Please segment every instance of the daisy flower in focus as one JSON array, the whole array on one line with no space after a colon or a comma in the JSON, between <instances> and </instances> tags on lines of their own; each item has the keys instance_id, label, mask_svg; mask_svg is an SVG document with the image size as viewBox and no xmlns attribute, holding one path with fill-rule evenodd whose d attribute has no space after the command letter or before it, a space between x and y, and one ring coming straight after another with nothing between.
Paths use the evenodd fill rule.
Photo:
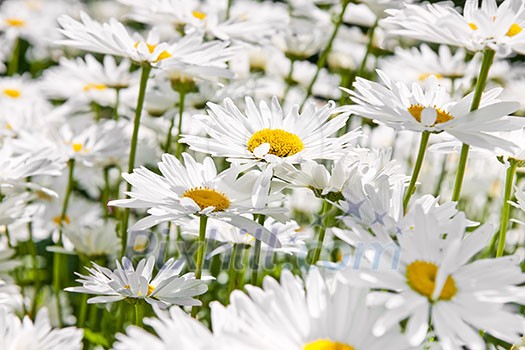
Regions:
<instances>
[{"instance_id":1,"label":"daisy flower in focus","mask_svg":"<svg viewBox=\"0 0 525 350\"><path fill-rule=\"evenodd\" d=\"M318 269L312 269L304 282L287 270L283 270L280 283L270 277L265 277L262 288L246 286L248 295L236 290L232 293L229 306L224 307L216 303L212 305L213 312L230 321L219 327L213 325L215 331L219 328L222 334L232 341L230 349L285 350L352 350L357 349L378 350L387 347L403 350L410 348L399 327L394 327L380 336L375 336L372 332L372 327L380 315L382 310L368 307L366 301L368 291L364 288L353 288L338 281L322 277Z\"/></svg>"},{"instance_id":2,"label":"daisy flower in focus","mask_svg":"<svg viewBox=\"0 0 525 350\"><path fill-rule=\"evenodd\" d=\"M172 305L182 305L186 306L201 305L200 301L193 298L206 292L207 288L205 283L194 278L194 273L189 273L179 276L184 264L173 259L169 259L158 272L155 277L152 276L155 263L155 257L151 256L149 258L140 260L135 270L131 261L127 257L122 258L122 264L117 260L117 268L113 271L93 263L94 268L86 268L91 274L87 276L76 274L81 278L76 281L84 286L65 288L66 291L98 295L86 301L90 303L105 303L118 301L126 299L134 299L143 300L150 304L165 307Z\"/></svg>"},{"instance_id":3,"label":"daisy flower in focus","mask_svg":"<svg viewBox=\"0 0 525 350\"><path fill-rule=\"evenodd\" d=\"M498 6L496 0L481 0L481 7L478 0L466 0L462 15L448 2L432 4L408 4L402 9L386 10L390 16L380 22L383 27L392 33L420 40L463 47L471 51L479 51L489 48L494 50L503 55L507 55L514 51L520 53L525 53L525 33L522 28L525 24L525 6L522 0L505 0Z\"/></svg>"},{"instance_id":4,"label":"daisy flower in focus","mask_svg":"<svg viewBox=\"0 0 525 350\"><path fill-rule=\"evenodd\" d=\"M21 321L16 315L8 312L4 308L0 307L0 349L28 349L51 350L64 349L79 350L83 348L82 340L83 336L83 330L74 327L70 327L59 329L54 329L51 327L47 309L40 310L36 316L34 322L27 316Z\"/></svg>"},{"instance_id":5,"label":"daisy flower in focus","mask_svg":"<svg viewBox=\"0 0 525 350\"><path fill-rule=\"evenodd\" d=\"M523 317L504 307L506 303L525 303L525 289L519 286L525 281L525 275L521 270L518 256L510 256L494 259L481 259L471 262L472 257L488 245L493 233L493 226L485 225L470 233L466 233L468 222L462 212L445 221L425 211L421 206L416 206L412 225L398 236L399 248L400 253L394 265L383 264L379 269L362 268L357 270L348 269L343 273L348 279L348 283L354 283L357 277L366 286L379 289L387 309L374 324L373 331L375 335L382 335L403 320L408 319L406 326L406 333L412 345L420 345L425 339L431 318L434 331L444 349L457 349L465 346L471 349L485 349L485 343L479 332L481 330L507 342L514 343L518 342L523 331Z\"/></svg>"},{"instance_id":6,"label":"daisy flower in focus","mask_svg":"<svg viewBox=\"0 0 525 350\"><path fill-rule=\"evenodd\" d=\"M377 70L382 83L373 82L359 77L354 84L354 91L343 88L351 97L355 105L343 107L343 109L367 118L374 119L398 130L410 130L420 132L427 131L433 133L446 132L466 144L488 149L496 148L509 150L513 148L515 144L493 134L498 131L510 131L522 128L525 124L525 118L507 116L519 109L519 103L515 102L501 101L497 98L503 89L497 88L484 93L480 108L471 112L470 107L473 97L473 92L456 102L452 100L446 88L439 84L438 79L434 76L429 77L423 86L415 83L410 86L402 82L391 81L382 71Z\"/></svg>"},{"instance_id":7,"label":"daisy flower in focus","mask_svg":"<svg viewBox=\"0 0 525 350\"><path fill-rule=\"evenodd\" d=\"M232 160L244 162L293 163L299 163L304 160L338 159L342 156L349 145L361 135L356 129L340 137L336 136L337 131L346 125L349 113L342 113L331 117L338 112L333 101L318 109L312 104L308 104L303 111L299 114L299 106L295 105L287 114L283 111L276 97L272 99L270 104L262 101L258 108L250 97L246 97L244 113L240 111L231 99L225 99L223 106L208 102L208 115L196 116L202 122L209 137L184 135L180 142L189 144L192 150L209 154L220 157L228 157Z\"/></svg>"},{"instance_id":8,"label":"daisy flower in focus","mask_svg":"<svg viewBox=\"0 0 525 350\"><path fill-rule=\"evenodd\" d=\"M272 232L250 219L246 218L243 214L252 214L275 215L282 212L281 208L267 208L266 195L262 204L259 195L259 189L256 182L260 177L258 172L251 171L238 178L240 170L233 168L228 169L218 175L214 162L211 158L205 158L203 163L197 163L191 155L183 153L184 165L176 158L169 154L164 154L158 166L162 175L157 174L143 167L135 169L132 174L123 174L124 179L133 185L133 190L127 194L132 198L110 201L108 205L131 208L149 208L147 217L140 220L132 226L130 230L139 230L149 228L162 222L175 221L188 218L192 219L198 216L206 216L220 220L237 227L269 245L280 247L280 242ZM268 199L270 203L282 197L270 195Z\"/></svg>"}]
</instances>

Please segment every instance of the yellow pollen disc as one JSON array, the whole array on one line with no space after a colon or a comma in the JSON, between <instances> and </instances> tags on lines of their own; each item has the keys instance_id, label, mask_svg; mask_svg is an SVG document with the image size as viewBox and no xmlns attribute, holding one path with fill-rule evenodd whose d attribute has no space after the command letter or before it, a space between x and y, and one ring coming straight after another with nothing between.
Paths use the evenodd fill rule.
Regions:
<instances>
[{"instance_id":1,"label":"yellow pollen disc","mask_svg":"<svg viewBox=\"0 0 525 350\"><path fill-rule=\"evenodd\" d=\"M447 112L435 107L433 107L435 109L437 114L435 122L432 126L433 126L437 124L447 122L455 118ZM411 105L408 109L408 110L413 117L419 122L421 122L421 116L422 112L426 107L425 107L421 105L417 104L415 105Z\"/></svg>"},{"instance_id":2,"label":"yellow pollen disc","mask_svg":"<svg viewBox=\"0 0 525 350\"><path fill-rule=\"evenodd\" d=\"M262 129L262 130L255 132L247 142L248 151L252 152L259 146L266 143L270 144L269 154L271 154L280 157L284 157L291 156L303 150L304 149L304 145L300 138L296 135L287 131L280 129Z\"/></svg>"},{"instance_id":3,"label":"yellow pollen disc","mask_svg":"<svg viewBox=\"0 0 525 350\"><path fill-rule=\"evenodd\" d=\"M3 21L8 25L14 27L24 27L26 23L24 20L16 18L8 18Z\"/></svg>"},{"instance_id":4,"label":"yellow pollen disc","mask_svg":"<svg viewBox=\"0 0 525 350\"><path fill-rule=\"evenodd\" d=\"M427 298L431 299L435 288L435 281L438 270L438 266L430 262L417 260L406 267L406 275L407 281L411 288L422 295L426 296ZM453 277L449 274L438 299L441 300L451 300L457 292L457 288Z\"/></svg>"},{"instance_id":5,"label":"yellow pollen disc","mask_svg":"<svg viewBox=\"0 0 525 350\"><path fill-rule=\"evenodd\" d=\"M12 130L12 125L10 123L6 123L5 126L6 129L8 130Z\"/></svg>"},{"instance_id":6,"label":"yellow pollen disc","mask_svg":"<svg viewBox=\"0 0 525 350\"><path fill-rule=\"evenodd\" d=\"M21 94L20 90L16 89L13 89L7 88L3 90L4 95L5 95L11 98L18 98L22 95Z\"/></svg>"},{"instance_id":7,"label":"yellow pollen disc","mask_svg":"<svg viewBox=\"0 0 525 350\"><path fill-rule=\"evenodd\" d=\"M473 31L474 29L474 31L478 29L477 25L471 22L467 24L469 25L469 26Z\"/></svg>"},{"instance_id":8,"label":"yellow pollen disc","mask_svg":"<svg viewBox=\"0 0 525 350\"><path fill-rule=\"evenodd\" d=\"M506 34L506 36L512 37L520 33L523 29L521 26L515 23L513 23L510 27Z\"/></svg>"},{"instance_id":9,"label":"yellow pollen disc","mask_svg":"<svg viewBox=\"0 0 525 350\"><path fill-rule=\"evenodd\" d=\"M148 296L152 294L156 288L150 284L148 284L148 288L147 295Z\"/></svg>"},{"instance_id":10,"label":"yellow pollen disc","mask_svg":"<svg viewBox=\"0 0 525 350\"><path fill-rule=\"evenodd\" d=\"M191 198L200 208L202 210L209 207L214 207L214 212L226 210L230 205L230 201L228 197L224 194L212 189L204 187L199 187L187 190L181 197Z\"/></svg>"},{"instance_id":11,"label":"yellow pollen disc","mask_svg":"<svg viewBox=\"0 0 525 350\"><path fill-rule=\"evenodd\" d=\"M98 90L103 90L107 89L107 86L104 84L98 84L91 83L84 85L83 90L83 91Z\"/></svg>"},{"instance_id":12,"label":"yellow pollen disc","mask_svg":"<svg viewBox=\"0 0 525 350\"><path fill-rule=\"evenodd\" d=\"M149 51L149 53L153 53L157 45L155 44L151 44L145 43ZM134 45L134 48L137 48L139 46L140 42L136 42Z\"/></svg>"},{"instance_id":13,"label":"yellow pollen disc","mask_svg":"<svg viewBox=\"0 0 525 350\"><path fill-rule=\"evenodd\" d=\"M207 16L206 14L199 11L193 11L192 14L195 18L202 20L206 18Z\"/></svg>"},{"instance_id":14,"label":"yellow pollen disc","mask_svg":"<svg viewBox=\"0 0 525 350\"><path fill-rule=\"evenodd\" d=\"M61 220L61 216L54 216L52 220L55 224L60 225ZM66 214L63 221L64 223L69 225L70 223L70 219Z\"/></svg>"},{"instance_id":15,"label":"yellow pollen disc","mask_svg":"<svg viewBox=\"0 0 525 350\"><path fill-rule=\"evenodd\" d=\"M330 340L326 339L322 339L309 343L304 346L303 350L354 350L354 347L351 346L343 343L338 342L334 342Z\"/></svg>"},{"instance_id":16,"label":"yellow pollen disc","mask_svg":"<svg viewBox=\"0 0 525 350\"><path fill-rule=\"evenodd\" d=\"M156 62L172 57L172 55L168 52L165 50L163 51L162 51L154 62Z\"/></svg>"},{"instance_id":17,"label":"yellow pollen disc","mask_svg":"<svg viewBox=\"0 0 525 350\"><path fill-rule=\"evenodd\" d=\"M75 152L79 152L83 149L83 145L79 143L74 143L73 142L72 147L74 151Z\"/></svg>"},{"instance_id":18,"label":"yellow pollen disc","mask_svg":"<svg viewBox=\"0 0 525 350\"><path fill-rule=\"evenodd\" d=\"M418 78L419 81L423 81L430 77L430 76L434 75L436 78L441 79L443 78L443 75L438 73L423 73L419 75Z\"/></svg>"}]
</instances>

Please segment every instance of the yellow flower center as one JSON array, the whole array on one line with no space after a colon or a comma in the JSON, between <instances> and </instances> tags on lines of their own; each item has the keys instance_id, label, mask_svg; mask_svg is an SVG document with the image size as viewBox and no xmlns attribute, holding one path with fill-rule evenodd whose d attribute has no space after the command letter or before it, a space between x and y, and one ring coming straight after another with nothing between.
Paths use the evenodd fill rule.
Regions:
<instances>
[{"instance_id":1,"label":"yellow flower center","mask_svg":"<svg viewBox=\"0 0 525 350\"><path fill-rule=\"evenodd\" d=\"M476 30L478 29L477 25L471 22L469 23L468 24L468 25L471 29L475 31Z\"/></svg>"},{"instance_id":2,"label":"yellow flower center","mask_svg":"<svg viewBox=\"0 0 525 350\"><path fill-rule=\"evenodd\" d=\"M83 145L80 143L73 143L72 146L73 150L78 153L79 152L83 149Z\"/></svg>"},{"instance_id":3,"label":"yellow flower center","mask_svg":"<svg viewBox=\"0 0 525 350\"><path fill-rule=\"evenodd\" d=\"M519 24L513 23L510 27L506 34L506 36L512 37L520 33L523 29Z\"/></svg>"},{"instance_id":4,"label":"yellow flower center","mask_svg":"<svg viewBox=\"0 0 525 350\"><path fill-rule=\"evenodd\" d=\"M436 112L437 113L435 122L432 126L436 125L437 124L447 122L455 118L447 112L435 107L431 107L434 108ZM419 104L416 104L409 107L408 106L408 110L413 117L419 122L421 122L421 115L423 110L429 107L425 107Z\"/></svg>"},{"instance_id":5,"label":"yellow flower center","mask_svg":"<svg viewBox=\"0 0 525 350\"><path fill-rule=\"evenodd\" d=\"M304 145L300 138L296 135L287 131L280 129L262 129L262 130L255 132L247 142L248 151L252 152L259 146L266 143L270 144L269 154L271 154L280 157L284 157L291 156L303 150L304 149Z\"/></svg>"},{"instance_id":6,"label":"yellow flower center","mask_svg":"<svg viewBox=\"0 0 525 350\"><path fill-rule=\"evenodd\" d=\"M419 75L418 78L419 81L423 81L430 77L430 76L434 75L436 78L441 79L443 78L443 75L438 73L423 73Z\"/></svg>"},{"instance_id":7,"label":"yellow flower center","mask_svg":"<svg viewBox=\"0 0 525 350\"><path fill-rule=\"evenodd\" d=\"M85 85L84 84L83 91L85 91L86 92L92 90L103 90L107 89L107 86L104 84L99 84L89 83Z\"/></svg>"},{"instance_id":8,"label":"yellow flower center","mask_svg":"<svg viewBox=\"0 0 525 350\"><path fill-rule=\"evenodd\" d=\"M54 217L53 217L52 221L57 225L60 225L61 221L61 216L59 215ZM63 222L68 225L69 225L71 221L70 220L69 216L66 215L64 218Z\"/></svg>"},{"instance_id":9,"label":"yellow flower center","mask_svg":"<svg viewBox=\"0 0 525 350\"><path fill-rule=\"evenodd\" d=\"M146 296L150 296L156 288L150 284L148 284L148 290ZM122 287L129 290L130 289L130 285L126 285L124 286ZM139 290L138 296L142 296L141 292Z\"/></svg>"},{"instance_id":10,"label":"yellow flower center","mask_svg":"<svg viewBox=\"0 0 525 350\"><path fill-rule=\"evenodd\" d=\"M23 27L27 24L26 23L24 20L16 18L8 18L3 21L6 23L6 24L12 27Z\"/></svg>"},{"instance_id":11,"label":"yellow flower center","mask_svg":"<svg viewBox=\"0 0 525 350\"><path fill-rule=\"evenodd\" d=\"M321 339L313 342L309 343L304 346L303 350L354 350L354 347L351 346L343 343L337 342L332 341L327 339Z\"/></svg>"},{"instance_id":12,"label":"yellow flower center","mask_svg":"<svg viewBox=\"0 0 525 350\"><path fill-rule=\"evenodd\" d=\"M11 124L10 123L6 123L5 125L5 129L10 130L12 130L13 129Z\"/></svg>"},{"instance_id":13,"label":"yellow flower center","mask_svg":"<svg viewBox=\"0 0 525 350\"><path fill-rule=\"evenodd\" d=\"M172 55L168 52L165 50L164 49L159 55L156 60L152 61L155 62L157 62L164 59L172 57ZM155 49L157 46L157 44L153 44L145 43L148 49L149 53L153 53ZM134 44L134 48L137 48L139 44L139 42L137 42Z\"/></svg>"},{"instance_id":14,"label":"yellow flower center","mask_svg":"<svg viewBox=\"0 0 525 350\"><path fill-rule=\"evenodd\" d=\"M214 212L223 211L230 206L230 201L228 197L224 194L213 189L203 187L188 189L181 197L191 198L200 208L202 210L209 207L214 207Z\"/></svg>"},{"instance_id":15,"label":"yellow flower center","mask_svg":"<svg viewBox=\"0 0 525 350\"><path fill-rule=\"evenodd\" d=\"M410 287L417 292L431 299L435 288L435 282L438 270L438 266L430 262L417 260L407 266L406 271L406 275L407 281ZM451 300L457 292L457 288L453 278L450 274L446 280L438 299L441 300Z\"/></svg>"},{"instance_id":16,"label":"yellow flower center","mask_svg":"<svg viewBox=\"0 0 525 350\"><path fill-rule=\"evenodd\" d=\"M198 11L193 11L192 14L194 17L200 20L204 20L207 16L205 13Z\"/></svg>"},{"instance_id":17,"label":"yellow flower center","mask_svg":"<svg viewBox=\"0 0 525 350\"><path fill-rule=\"evenodd\" d=\"M3 94L11 98L19 98L21 95L21 91L17 89L8 88L4 89L3 90Z\"/></svg>"}]
</instances>

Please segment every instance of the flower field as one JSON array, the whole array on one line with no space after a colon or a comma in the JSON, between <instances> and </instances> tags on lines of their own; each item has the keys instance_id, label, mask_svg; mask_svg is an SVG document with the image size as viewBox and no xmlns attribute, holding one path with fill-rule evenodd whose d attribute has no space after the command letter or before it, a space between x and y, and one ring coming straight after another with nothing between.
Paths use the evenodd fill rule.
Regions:
<instances>
[{"instance_id":1,"label":"flower field","mask_svg":"<svg viewBox=\"0 0 525 350\"><path fill-rule=\"evenodd\" d=\"M519 350L525 345L525 0L433 1L403 0L0 0L0 317L0 350L410 350Z\"/></svg>"}]
</instances>

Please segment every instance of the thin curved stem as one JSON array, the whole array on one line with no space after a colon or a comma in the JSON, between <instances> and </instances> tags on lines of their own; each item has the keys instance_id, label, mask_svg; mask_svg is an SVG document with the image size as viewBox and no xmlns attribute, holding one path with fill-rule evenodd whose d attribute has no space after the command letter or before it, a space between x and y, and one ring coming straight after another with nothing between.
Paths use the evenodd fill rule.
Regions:
<instances>
[{"instance_id":1,"label":"thin curved stem","mask_svg":"<svg viewBox=\"0 0 525 350\"><path fill-rule=\"evenodd\" d=\"M485 49L479 75L477 80L474 94L470 110L473 111L478 109L480 104L483 92L488 78L488 74L494 60L495 51L489 48ZM460 196L469 150L469 144L463 144L461 151L460 160L458 166L452 197L452 201L458 201Z\"/></svg>"},{"instance_id":2,"label":"thin curved stem","mask_svg":"<svg viewBox=\"0 0 525 350\"><path fill-rule=\"evenodd\" d=\"M138 100L135 112L134 123L134 127L131 141L128 165L128 173L132 172L134 168L138 137L140 126L140 122L146 91L147 83L151 69L150 64L143 64L142 69L140 83ZM122 243L121 256L124 256L126 250L128 234L127 234L130 212L130 208L125 208L121 224L121 239ZM132 186L128 181L126 188L127 193L132 190Z\"/></svg>"},{"instance_id":3,"label":"thin curved stem","mask_svg":"<svg viewBox=\"0 0 525 350\"><path fill-rule=\"evenodd\" d=\"M206 233L207 221L208 217L202 214L200 217L199 233L198 248L197 253L196 264L195 279L201 279L203 267L205 250L206 244ZM195 318L197 314L197 310L198 310L196 306L192 307L191 316Z\"/></svg>"},{"instance_id":4,"label":"thin curved stem","mask_svg":"<svg viewBox=\"0 0 525 350\"><path fill-rule=\"evenodd\" d=\"M405 194L403 202L403 207L405 213L407 208L411 197L415 191L416 187L417 180L422 166L428 143L430 135L430 132L424 131L421 136L420 144L416 161L409 186Z\"/></svg>"},{"instance_id":5,"label":"thin curved stem","mask_svg":"<svg viewBox=\"0 0 525 350\"><path fill-rule=\"evenodd\" d=\"M176 145L176 150L175 155L179 160L182 152L182 145L179 141L182 133L183 115L184 110L185 106L185 93L179 93L179 113L178 128L176 138L175 140L177 144Z\"/></svg>"},{"instance_id":6,"label":"thin curved stem","mask_svg":"<svg viewBox=\"0 0 525 350\"><path fill-rule=\"evenodd\" d=\"M510 206L509 201L511 197L512 193L512 189L517 167L517 161L510 159L510 165L507 171L505 183L505 187L504 200L502 208L500 230L498 240L498 246L496 254L496 257L500 257L503 256L505 245L506 236L507 230L510 214Z\"/></svg>"},{"instance_id":7,"label":"thin curved stem","mask_svg":"<svg viewBox=\"0 0 525 350\"><path fill-rule=\"evenodd\" d=\"M310 264L315 265L319 260L321 254L325 236L326 232L326 223L327 219L326 217L331 206L325 199L323 202L321 213L321 224L317 241L317 244L311 259Z\"/></svg>"},{"instance_id":8,"label":"thin curved stem","mask_svg":"<svg viewBox=\"0 0 525 350\"><path fill-rule=\"evenodd\" d=\"M256 239L254 246L253 254L253 258L251 266L251 284L255 286L258 284L259 261L260 259L262 242L260 240ZM258 219L258 223L263 226L266 218L264 214L259 214Z\"/></svg>"},{"instance_id":9,"label":"thin curved stem","mask_svg":"<svg viewBox=\"0 0 525 350\"><path fill-rule=\"evenodd\" d=\"M334 29L331 35L325 48L321 54L317 63L317 70L309 84L307 88L306 95L304 99L301 104L301 110L304 105L312 93L313 87L316 81L321 70L325 65L329 54L331 50L334 40L338 32L340 27L343 22L344 14L348 5L351 2L348 0L342 0L342 8L335 25Z\"/></svg>"}]
</instances>

